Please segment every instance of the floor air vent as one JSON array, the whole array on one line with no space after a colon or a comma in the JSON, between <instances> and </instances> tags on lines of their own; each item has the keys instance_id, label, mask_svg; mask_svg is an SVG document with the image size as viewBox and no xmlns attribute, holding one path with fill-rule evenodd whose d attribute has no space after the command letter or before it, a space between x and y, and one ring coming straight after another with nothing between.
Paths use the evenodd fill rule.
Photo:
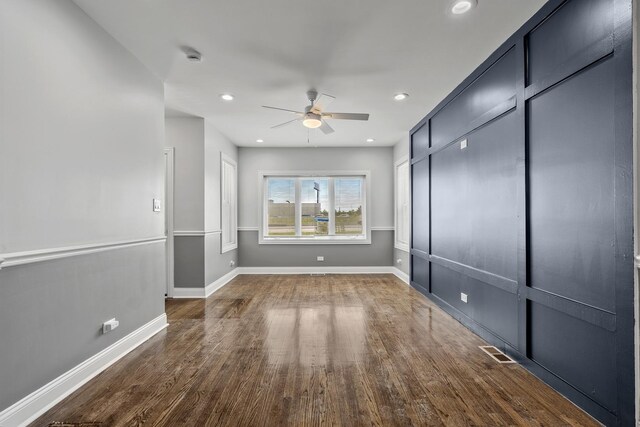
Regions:
<instances>
[{"instance_id":1,"label":"floor air vent","mask_svg":"<svg viewBox=\"0 0 640 427\"><path fill-rule=\"evenodd\" d=\"M506 355L494 346L479 346L479 348L490 356L499 363L506 364L516 363L515 361Z\"/></svg>"},{"instance_id":2,"label":"floor air vent","mask_svg":"<svg viewBox=\"0 0 640 427\"><path fill-rule=\"evenodd\" d=\"M310 276L326 276L326 273L310 273Z\"/></svg>"}]
</instances>

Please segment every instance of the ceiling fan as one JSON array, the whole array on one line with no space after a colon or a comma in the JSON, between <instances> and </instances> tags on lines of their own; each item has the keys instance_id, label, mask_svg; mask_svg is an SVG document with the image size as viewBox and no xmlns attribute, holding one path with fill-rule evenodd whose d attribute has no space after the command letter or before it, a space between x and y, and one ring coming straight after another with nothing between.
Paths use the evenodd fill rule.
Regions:
<instances>
[{"instance_id":1,"label":"ceiling fan","mask_svg":"<svg viewBox=\"0 0 640 427\"><path fill-rule=\"evenodd\" d=\"M322 94L318 95L316 91L312 90L307 92L307 96L310 102L303 112L296 111L282 108L267 106L262 106L265 108L284 111L298 115L297 118L272 127L272 129L279 128L297 122L301 121L304 126L311 129L319 128L325 134L333 133L334 129L326 122L327 119L344 120L358 120L367 121L369 118L369 114L361 113L344 113L324 112L325 108L336 98L330 95Z\"/></svg>"}]
</instances>

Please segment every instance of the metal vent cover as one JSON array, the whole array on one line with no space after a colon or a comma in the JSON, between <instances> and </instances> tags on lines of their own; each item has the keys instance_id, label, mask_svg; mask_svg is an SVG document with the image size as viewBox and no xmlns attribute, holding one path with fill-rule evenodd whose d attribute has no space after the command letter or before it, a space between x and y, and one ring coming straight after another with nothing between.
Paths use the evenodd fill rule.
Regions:
<instances>
[{"instance_id":1,"label":"metal vent cover","mask_svg":"<svg viewBox=\"0 0 640 427\"><path fill-rule=\"evenodd\" d=\"M486 353L496 361L502 364L511 364L516 362L497 348L494 346L479 346L480 349Z\"/></svg>"}]
</instances>

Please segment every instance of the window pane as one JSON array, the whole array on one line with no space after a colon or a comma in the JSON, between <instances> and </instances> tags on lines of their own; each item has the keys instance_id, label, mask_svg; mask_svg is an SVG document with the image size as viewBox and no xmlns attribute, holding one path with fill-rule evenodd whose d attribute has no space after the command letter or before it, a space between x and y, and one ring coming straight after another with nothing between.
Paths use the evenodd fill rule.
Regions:
<instances>
[{"instance_id":1,"label":"window pane","mask_svg":"<svg viewBox=\"0 0 640 427\"><path fill-rule=\"evenodd\" d=\"M329 219L328 210L328 178L312 178L308 179L301 179L301 204L302 216L301 220L303 236L324 235L328 235L328 223Z\"/></svg>"},{"instance_id":2,"label":"window pane","mask_svg":"<svg viewBox=\"0 0 640 427\"><path fill-rule=\"evenodd\" d=\"M335 230L337 235L363 235L362 211L363 209L362 178L357 178L335 178L335 217L336 223Z\"/></svg>"},{"instance_id":3,"label":"window pane","mask_svg":"<svg viewBox=\"0 0 640 427\"><path fill-rule=\"evenodd\" d=\"M268 201L267 214L268 218L267 235L272 236L295 236L295 178L268 178L267 184L268 188Z\"/></svg>"}]
</instances>

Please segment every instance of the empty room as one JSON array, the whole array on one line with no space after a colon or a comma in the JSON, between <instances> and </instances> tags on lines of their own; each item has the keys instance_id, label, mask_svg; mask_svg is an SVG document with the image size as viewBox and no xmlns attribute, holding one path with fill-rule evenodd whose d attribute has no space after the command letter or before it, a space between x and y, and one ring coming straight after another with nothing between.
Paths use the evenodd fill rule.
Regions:
<instances>
[{"instance_id":1,"label":"empty room","mask_svg":"<svg viewBox=\"0 0 640 427\"><path fill-rule=\"evenodd\" d=\"M67 0L0 0L0 427L233 426L640 426L639 298L638 117L639 0Z\"/></svg>"}]
</instances>

